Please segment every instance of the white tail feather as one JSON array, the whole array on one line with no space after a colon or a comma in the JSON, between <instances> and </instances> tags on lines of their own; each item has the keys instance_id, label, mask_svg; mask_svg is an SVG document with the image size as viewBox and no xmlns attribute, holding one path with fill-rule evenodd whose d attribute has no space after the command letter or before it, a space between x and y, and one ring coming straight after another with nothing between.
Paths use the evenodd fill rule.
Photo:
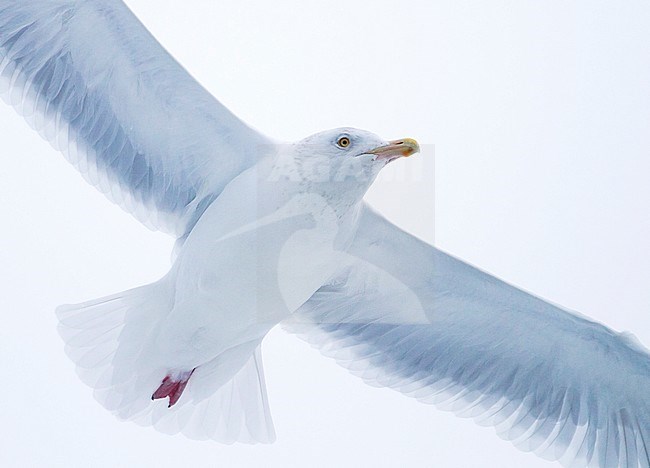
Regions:
<instances>
[{"instance_id":1,"label":"white tail feather","mask_svg":"<svg viewBox=\"0 0 650 468\"><path fill-rule=\"evenodd\" d=\"M187 387L177 404L169 408L166 400L151 401L151 396L167 373L167 369L151 364L157 361L148 357L147 344L173 306L172 292L163 281L104 298L76 305L66 305L58 308L59 331L66 344L65 351L76 365L77 372L83 382L94 389L94 396L102 405L122 420L131 420L142 425L150 425L162 432L170 434L182 433L191 439L210 439L225 443L269 443L276 439L268 405L259 343L247 343L224 353L213 360L199 367L190 379ZM237 366L230 372L224 372L225 367ZM235 375L225 380L223 375Z\"/></svg>"}]
</instances>

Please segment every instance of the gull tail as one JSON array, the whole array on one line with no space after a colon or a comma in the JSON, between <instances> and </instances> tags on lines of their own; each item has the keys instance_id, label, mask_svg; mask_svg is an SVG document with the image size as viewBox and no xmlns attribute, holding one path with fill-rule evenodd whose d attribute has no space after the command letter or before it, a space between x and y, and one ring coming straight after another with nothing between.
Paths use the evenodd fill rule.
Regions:
<instances>
[{"instance_id":1,"label":"gull tail","mask_svg":"<svg viewBox=\"0 0 650 468\"><path fill-rule=\"evenodd\" d=\"M166 377L167 369L157 365L154 352L149 345L161 324L173 307L173 290L162 280L155 283L103 298L75 305L65 305L58 308L59 332L66 343L65 350L76 366L77 373L83 382L94 389L94 396L103 406L122 420L130 420L142 425L150 425L162 432L170 434L181 433L192 439L205 440L210 439L224 443L269 443L275 441L275 434L269 410L259 343L252 343L230 350L212 361L198 367L183 387L185 391L173 396L174 404L164 399L152 399ZM222 384L217 373L238 362L232 378Z\"/></svg>"}]
</instances>

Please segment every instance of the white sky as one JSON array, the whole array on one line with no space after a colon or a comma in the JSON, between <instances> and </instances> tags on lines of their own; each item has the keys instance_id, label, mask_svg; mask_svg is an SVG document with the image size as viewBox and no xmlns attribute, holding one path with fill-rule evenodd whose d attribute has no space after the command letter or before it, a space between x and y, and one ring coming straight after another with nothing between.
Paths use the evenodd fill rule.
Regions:
<instances>
[{"instance_id":1,"label":"white sky","mask_svg":"<svg viewBox=\"0 0 650 468\"><path fill-rule=\"evenodd\" d=\"M423 159L435 157L436 245L538 295L601 320L618 330L629 329L650 345L650 60L650 6L647 2L553 1L296 1L186 0L128 0L129 4L154 34L208 89L245 120L275 138L296 139L326 128L350 125L371 130L387 138L416 137L424 146ZM79 382L57 336L53 311L58 304L95 298L158 279L169 267L170 238L148 231L89 186L7 106L0 107L1 148L0 209L4 219L0 233L1 312L0 365L4 378L0 393L0 466L125 466L426 467L539 467L552 465L517 450L485 429L389 390L370 388L295 338L279 330L271 332L264 347L269 393L279 442L271 446L227 446L172 437L116 420L92 399L91 391ZM417 164L424 176L409 175L373 187L370 200L399 225L433 241L433 170L410 159L399 164Z\"/></svg>"}]
</instances>

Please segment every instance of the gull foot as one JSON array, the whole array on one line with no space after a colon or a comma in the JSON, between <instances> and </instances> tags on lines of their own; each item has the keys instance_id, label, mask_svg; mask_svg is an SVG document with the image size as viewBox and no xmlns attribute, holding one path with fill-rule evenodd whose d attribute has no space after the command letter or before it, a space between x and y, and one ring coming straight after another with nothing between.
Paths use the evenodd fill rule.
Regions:
<instances>
[{"instance_id":1,"label":"gull foot","mask_svg":"<svg viewBox=\"0 0 650 468\"><path fill-rule=\"evenodd\" d=\"M192 369L192 371L183 373L178 377L173 377L168 375L163 379L161 384L158 388L152 395L151 399L154 400L169 397L169 401L168 408L170 408L178 402L191 376L195 369Z\"/></svg>"}]
</instances>

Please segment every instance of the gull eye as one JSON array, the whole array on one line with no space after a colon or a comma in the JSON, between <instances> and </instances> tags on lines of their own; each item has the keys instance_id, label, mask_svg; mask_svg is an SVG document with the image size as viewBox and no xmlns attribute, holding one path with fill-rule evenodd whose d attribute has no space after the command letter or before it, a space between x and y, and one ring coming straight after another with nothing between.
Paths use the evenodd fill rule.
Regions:
<instances>
[{"instance_id":1,"label":"gull eye","mask_svg":"<svg viewBox=\"0 0 650 468\"><path fill-rule=\"evenodd\" d=\"M351 143L350 137L346 136L342 136L337 140L336 144L338 147L344 149L349 147Z\"/></svg>"}]
</instances>

